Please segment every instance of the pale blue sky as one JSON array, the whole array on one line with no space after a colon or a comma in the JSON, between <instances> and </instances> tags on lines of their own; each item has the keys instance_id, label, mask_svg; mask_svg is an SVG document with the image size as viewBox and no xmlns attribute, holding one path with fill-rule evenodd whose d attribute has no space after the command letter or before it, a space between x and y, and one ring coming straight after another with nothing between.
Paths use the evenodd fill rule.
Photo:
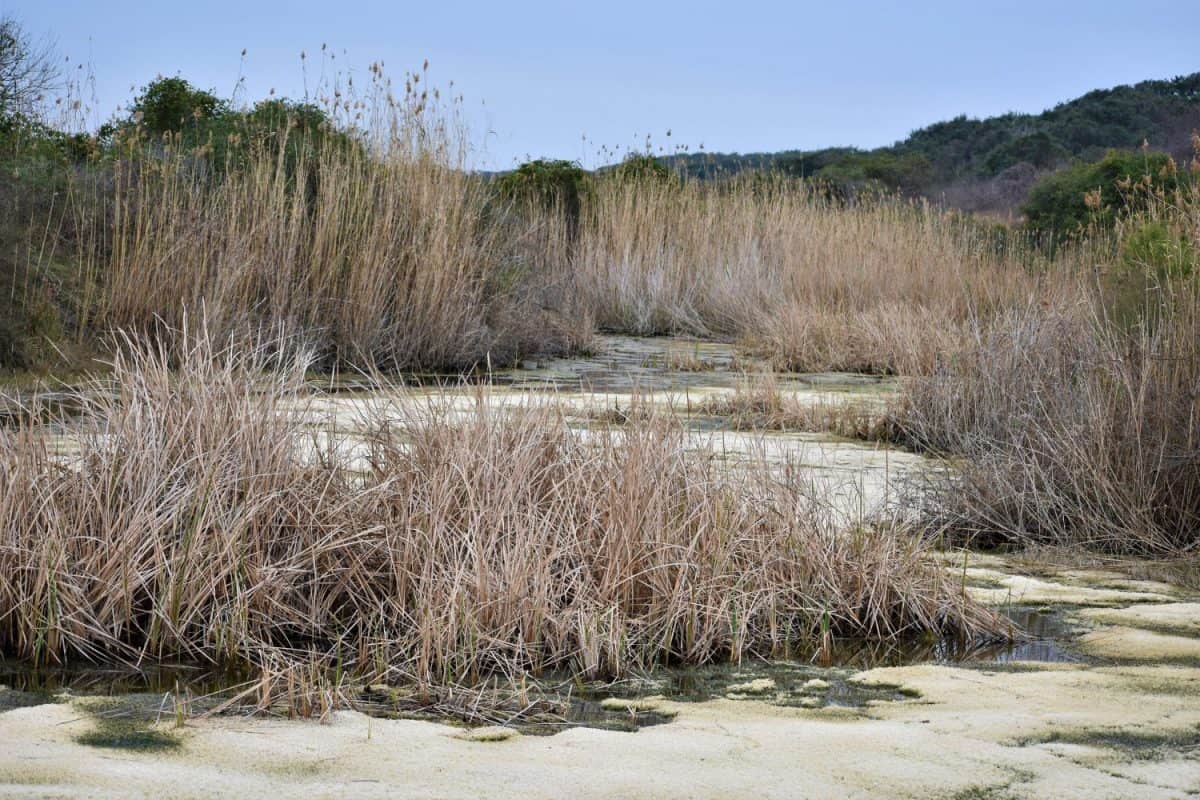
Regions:
<instances>
[{"instance_id":1,"label":"pale blue sky","mask_svg":"<svg viewBox=\"0 0 1200 800\"><path fill-rule=\"evenodd\" d=\"M709 151L752 152L846 144L867 147L890 143L917 127L961 113L981 117L1011 110L1037 111L1090 89L1200 71L1200 17L1195 1L1089 2L767 2L662 4L616 0L593 3L513 2L316 2L64 0L0 0L0 10L17 16L33 33L54 35L61 53L92 64L104 117L156 74L178 75L227 95L236 83L244 47L248 96L257 100L271 87L292 97L303 93L299 52L318 53L323 42L339 52L338 65L360 72L380 58L395 75L429 58L435 85L452 80L465 96L478 167L504 168L529 155L578 159L593 167L601 145L620 148L641 144L649 133L657 145L702 145Z\"/></svg>"}]
</instances>

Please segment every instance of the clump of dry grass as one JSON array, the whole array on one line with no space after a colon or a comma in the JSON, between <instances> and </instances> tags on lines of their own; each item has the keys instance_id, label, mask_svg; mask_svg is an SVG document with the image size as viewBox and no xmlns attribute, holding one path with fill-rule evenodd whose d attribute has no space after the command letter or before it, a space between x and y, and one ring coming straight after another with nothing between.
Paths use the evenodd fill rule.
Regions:
<instances>
[{"instance_id":1,"label":"clump of dry grass","mask_svg":"<svg viewBox=\"0 0 1200 800\"><path fill-rule=\"evenodd\" d=\"M961 307L945 314L919 300L882 301L872 310L837 310L819 305L792 304L765 318L753 334L751 346L779 368L800 371L833 370L868 374L897 375L924 375L932 371L943 356L960 348L970 329L971 312ZM970 292L962 298L963 304L970 304Z\"/></svg>"},{"instance_id":2,"label":"clump of dry grass","mask_svg":"<svg viewBox=\"0 0 1200 800\"><path fill-rule=\"evenodd\" d=\"M717 364L712 360L704 358L694 349L689 351L684 345L679 347L668 347L663 358L663 365L668 371L689 372L704 372L716 370Z\"/></svg>"},{"instance_id":3,"label":"clump of dry grass","mask_svg":"<svg viewBox=\"0 0 1200 800\"><path fill-rule=\"evenodd\" d=\"M348 681L408 681L428 688L562 668L584 676L612 675L665 662L695 663L777 653L820 642L823 634L891 638L934 631L970 636L997 632L999 623L926 560L920 543L891 531L830 531L815 500L760 468L725 472L710 458L687 447L680 427L660 418L580 437L551 405L502 412L485 401L465 412L448 405L381 406L367 414L362 436L346 437L314 422L299 362L270 361L259 351L219 351L203 336L149 350L133 349L115 360L111 377L80 390L81 413L65 425L48 424L37 415L0 438L0 652L36 662L116 659L133 663L182 660L251 666L260 676L245 695L263 707L286 701L298 713L321 713L344 701Z\"/></svg>"},{"instance_id":4,"label":"clump of dry grass","mask_svg":"<svg viewBox=\"0 0 1200 800\"><path fill-rule=\"evenodd\" d=\"M909 383L902 423L913 444L941 454L960 456L955 473L934 473L924 491L930 524L958 538L988 544L1007 542L1062 546L1081 546L1113 553L1152 555L1177 554L1196 548L1200 516L1200 459L1196 456L1200 419L1195 390L1200 383L1200 328L1194 308L1181 308L1149 328L1122 329L1085 310L1057 310L1034 307L1005 317L981 332L972 346L947 361L935 375Z\"/></svg>"},{"instance_id":5,"label":"clump of dry grass","mask_svg":"<svg viewBox=\"0 0 1200 800\"><path fill-rule=\"evenodd\" d=\"M1104 553L1162 557L1194 553L1200 541L1195 533L1200 525L1200 408L1197 404L1200 361L1200 182L1188 179L1170 194L1150 190L1100 243L1108 247L1094 286L1080 286L1073 306L1042 302L976 325L968 347L945 359L931 376L909 381L901 417L914 445L960 457L956 474L936 474L926 492L931 524L967 540L1085 548Z\"/></svg>"}]
</instances>

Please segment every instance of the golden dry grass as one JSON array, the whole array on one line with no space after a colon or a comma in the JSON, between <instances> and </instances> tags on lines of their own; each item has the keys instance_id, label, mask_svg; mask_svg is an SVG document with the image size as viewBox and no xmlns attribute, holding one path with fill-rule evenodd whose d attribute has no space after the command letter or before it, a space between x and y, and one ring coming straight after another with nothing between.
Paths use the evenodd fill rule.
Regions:
<instances>
[{"instance_id":1,"label":"golden dry grass","mask_svg":"<svg viewBox=\"0 0 1200 800\"><path fill-rule=\"evenodd\" d=\"M527 352L568 350L585 342L593 328L636 334L677 333L738 339L780 368L920 374L965 340L973 323L1036 298L1063 297L1074 264L1049 264L1021 238L925 205L886 197L836 204L800 182L761 177L717 183L645 180L596 175L574 221L555 203L513 201L466 168L462 135L424 105L385 103L376 99L370 129L313 144L294 132L248 148L242 160L221 170L173 141L134 141L116 149L101 179L78 180L71 205L81 283L77 328L91 334L117 328L155 335L203 315L214 332L255 336L281 333L311 346L323 366L350 365L391 370L459 369L507 363Z\"/></svg>"},{"instance_id":2,"label":"golden dry grass","mask_svg":"<svg viewBox=\"0 0 1200 800\"><path fill-rule=\"evenodd\" d=\"M344 127L339 135L316 136L292 126L233 150L224 163L205 147L187 147L175 136L149 140L135 130L117 142L97 181L88 175L73 183L72 221L81 286L78 316L81 331L96 334L117 329L157 337L181 326L185 318L204 319L214 334L304 342L323 367L348 364L389 370L462 369L510 362L523 352L566 350L591 334L587 314L551 314L533 267L554 254L561 237L554 219L526 220L498 201L484 180L465 169L466 145L450 111L433 107L423 94L396 101L381 82L360 105L369 109L370 128Z\"/></svg>"},{"instance_id":3,"label":"golden dry grass","mask_svg":"<svg viewBox=\"0 0 1200 800\"><path fill-rule=\"evenodd\" d=\"M561 669L585 676L616 675L662 663L695 663L779 654L838 634L887 639L934 632L971 636L999 631L999 623L926 559L920 542L891 530L832 530L818 500L760 467L725 472L713 459L688 447L681 428L661 416L580 437L553 406L536 404L513 413L480 401L466 412L444 404L380 407L366 414L362 436L345 436L314 422L300 362L271 361L259 351L218 351L203 335L153 351L134 349L117 359L110 378L79 390L80 417L54 422L41 415L0 435L0 643L2 651L35 662L113 659L138 664L180 660L252 666L262 677L252 690L262 706L282 701L305 713L338 705L344 680L407 682L430 687ZM64 427L71 431L65 454L57 447Z\"/></svg>"},{"instance_id":4,"label":"golden dry grass","mask_svg":"<svg viewBox=\"0 0 1200 800\"><path fill-rule=\"evenodd\" d=\"M928 372L937 357L959 345L974 320L1036 297L1057 296L1067 288L1062 268L1039 262L1019 236L1005 242L989 229L926 205L887 198L836 206L799 182L755 179L722 184L600 180L585 207L570 275L583 307L591 308L601 328L644 334L685 332L697 336L737 336L779 367L803 371L827 370L914 373Z\"/></svg>"},{"instance_id":5,"label":"golden dry grass","mask_svg":"<svg viewBox=\"0 0 1200 800\"><path fill-rule=\"evenodd\" d=\"M1194 547L1200 516L1200 471L1195 450L1200 421L1195 388L1200 377L1200 331L1193 311L1165 320L1157 331L1123 331L1079 312L1065 312L1035 308L995 321L972 347L956 355L931 377L910 381L901 423L912 443L937 454L960 456L954 475L932 475L922 492L931 524L959 538L984 544L1027 543L1090 547L1108 552L1159 555L1185 552Z\"/></svg>"},{"instance_id":6,"label":"golden dry grass","mask_svg":"<svg viewBox=\"0 0 1200 800\"><path fill-rule=\"evenodd\" d=\"M924 490L930 524L965 540L1091 548L1110 553L1162 556L1194 553L1200 521L1200 404L1200 286L1195 253L1200 252L1200 183L1193 181L1170 195L1149 195L1147 206L1123 217L1113 238L1121 254L1109 255L1092 286L1080 282L1073 305L1031 304L976 326L966 348L945 358L931 375L909 381L899 416L910 442L937 453L962 457L954 474L933 475ZM1160 230L1161 249L1127 247L1132 235Z\"/></svg>"},{"instance_id":7,"label":"golden dry grass","mask_svg":"<svg viewBox=\"0 0 1200 800\"><path fill-rule=\"evenodd\" d=\"M805 401L780 390L777 377L771 372L748 376L736 386L732 394L711 397L693 408L695 413L726 418L732 428L742 430L767 430L823 432L854 439L885 442L903 441L903 436L897 417L896 401L885 397L854 400L817 399Z\"/></svg>"}]
</instances>

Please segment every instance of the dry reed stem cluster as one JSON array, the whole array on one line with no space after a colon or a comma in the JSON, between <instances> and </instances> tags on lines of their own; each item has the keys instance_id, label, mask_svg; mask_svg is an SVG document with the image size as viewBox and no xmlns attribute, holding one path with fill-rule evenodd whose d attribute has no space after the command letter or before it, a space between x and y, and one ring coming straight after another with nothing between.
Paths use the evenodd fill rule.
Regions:
<instances>
[{"instance_id":1,"label":"dry reed stem cluster","mask_svg":"<svg viewBox=\"0 0 1200 800\"><path fill-rule=\"evenodd\" d=\"M1082 546L1112 553L1151 555L1178 554L1195 549L1200 521L1200 458L1198 454L1200 363L1200 326L1194 309L1175 311L1155 329L1122 330L1085 311L1057 311L1036 307L998 319L969 349L950 360L931 377L911 380L901 418L906 435L916 446L958 458L955 473L932 473L922 492L933 527L974 542Z\"/></svg>"},{"instance_id":2,"label":"dry reed stem cluster","mask_svg":"<svg viewBox=\"0 0 1200 800\"><path fill-rule=\"evenodd\" d=\"M1073 305L1044 302L1005 312L986 324L977 324L966 348L943 359L933 374L908 381L899 415L906 435L915 446L959 457L955 473L932 474L924 490L930 526L967 540L1085 548L1110 553L1160 557L1194 554L1200 539L1200 286L1195 253L1200 252L1200 183L1192 181L1169 195L1147 195L1145 207L1121 218L1116 237L1121 254L1107 257L1092 286L1079 285ZM1130 249L1124 244L1149 233L1157 246Z\"/></svg>"},{"instance_id":3,"label":"dry reed stem cluster","mask_svg":"<svg viewBox=\"0 0 1200 800\"><path fill-rule=\"evenodd\" d=\"M740 430L770 430L823 432L854 439L886 442L903 441L894 401L883 399L831 402L827 400L805 402L781 390L773 372L748 376L730 394L709 398L694 409L696 413L728 418L733 428Z\"/></svg>"},{"instance_id":4,"label":"dry reed stem cluster","mask_svg":"<svg viewBox=\"0 0 1200 800\"><path fill-rule=\"evenodd\" d=\"M243 348L221 353L202 335L153 350L131 349L116 359L111 376L78 391L79 417L51 422L38 413L0 439L0 651L37 662L115 659L137 664L179 660L250 666L262 676L249 693L264 707L282 700L303 713L336 706L344 680L410 682L429 687L560 669L587 676L613 675L665 662L692 663L770 655L822 644L822 636L843 635L887 639L932 631L967 636L995 633L1001 626L926 559L920 543L890 530L829 530L816 500L764 468L723 472L713 459L686 447L681 429L662 417L578 436L552 406L536 405L515 413L490 407L484 394L467 413L445 405L379 407L367 414L361 435L341 435L314 421L301 383L304 362L283 362Z\"/></svg>"},{"instance_id":5,"label":"dry reed stem cluster","mask_svg":"<svg viewBox=\"0 0 1200 800\"><path fill-rule=\"evenodd\" d=\"M801 182L757 180L722 184L601 181L585 208L571 273L582 306L591 309L602 328L645 334L678 332L741 337L779 366L803 371L826 369L912 373L928 371L939 354L956 347L971 322L1039 294L1060 292L1064 285L1057 271L1033 266L1023 241L1000 245L983 226L973 226L928 206L888 199L836 205L816 195Z\"/></svg>"},{"instance_id":6,"label":"dry reed stem cluster","mask_svg":"<svg viewBox=\"0 0 1200 800\"><path fill-rule=\"evenodd\" d=\"M311 160L290 164L269 151L255 153L248 164L217 179L192 165L184 153L118 163L110 193L93 204L106 219L104 236L110 243L95 271L93 323L101 329L120 328L153 333L180 326L185 316L202 314L215 331L251 334L281 330L312 345L324 364L347 363L390 369L463 368L488 360L507 361L524 349L563 349L570 327L528 302L523 284L506 272L520 273L520 250L527 243L487 215L487 190L479 179L430 157L366 152L328 147Z\"/></svg>"}]
</instances>

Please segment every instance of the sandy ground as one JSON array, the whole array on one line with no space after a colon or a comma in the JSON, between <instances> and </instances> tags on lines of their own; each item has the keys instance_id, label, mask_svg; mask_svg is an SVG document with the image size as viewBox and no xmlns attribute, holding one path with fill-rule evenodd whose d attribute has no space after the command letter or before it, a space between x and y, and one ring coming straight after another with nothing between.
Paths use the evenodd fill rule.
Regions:
<instances>
[{"instance_id":1,"label":"sandy ground","mask_svg":"<svg viewBox=\"0 0 1200 800\"><path fill-rule=\"evenodd\" d=\"M769 691L745 700L661 704L676 720L630 733L575 728L547 738L490 729L471 731L428 722L372 719L357 713L339 713L328 724L228 717L190 721L180 730L161 724L180 746L160 753L93 747L77 740L98 724L82 701L19 708L0 714L0 797L137 797L522 798L842 798L846 797L979 798L1177 798L1200 794L1200 648L1191 604L1166 584L1126 586L1109 574L1078 572L1031 578L1004 573L1004 564L991 561L976 593L998 602L995 582L1048 602L1070 603L1076 624L1090 627L1073 644L1091 663L1021 663L969 668L931 664L870 670L855 677L859 682L902 686L917 697L875 702L860 710L832 706L810 710L772 705Z\"/></svg>"}]
</instances>

